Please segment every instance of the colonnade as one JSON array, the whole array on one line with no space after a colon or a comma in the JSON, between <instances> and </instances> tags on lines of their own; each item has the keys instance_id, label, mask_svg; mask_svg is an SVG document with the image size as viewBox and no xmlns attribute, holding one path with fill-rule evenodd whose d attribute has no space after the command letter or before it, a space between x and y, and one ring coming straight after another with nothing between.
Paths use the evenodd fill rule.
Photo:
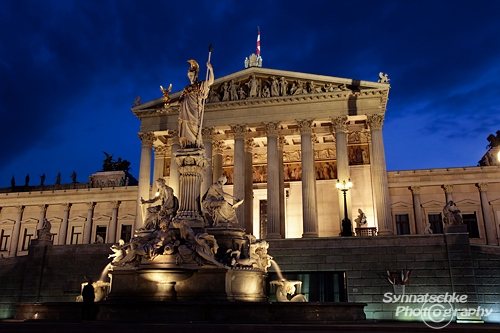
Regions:
<instances>
[{"instance_id":1,"label":"colonnade","mask_svg":"<svg viewBox=\"0 0 500 333\"><path fill-rule=\"evenodd\" d=\"M283 171L283 139L280 132L280 122L263 123L267 140L267 231L266 238L285 238ZM247 124L230 125L234 141L234 166L233 195L238 198L245 199L245 203L237 208L236 211L240 225L249 231L253 231L253 205L252 148L253 138ZM318 211L316 193L316 180L313 141L313 129L314 119L298 119L297 123L300 131L301 141L303 238L318 237ZM372 141L372 162L371 166L373 195L375 204L375 213L380 235L389 235L393 234L389 202L382 132L383 114L366 116L370 128ZM138 198L147 196L152 159L151 152L154 147L155 155L154 176L162 174L164 166L159 160L163 158L165 151L171 151L170 176L170 185L178 195L178 171L175 161L175 153L179 148L177 131L169 131L171 146L165 149L163 144L153 147L154 132L139 133L142 145L139 179L139 189ZM349 181L349 161L347 145L348 117L342 116L331 119L333 133L335 137L337 154L337 173L339 181ZM222 174L224 141L214 140L214 128L206 128L202 130L206 156L213 166L207 169L205 177L213 182L217 181ZM139 205L135 227L139 228L143 223ZM201 195L205 193L210 184L204 180L202 184ZM343 200L339 200L339 216L343 212ZM351 201L349 196L347 201L349 210Z\"/></svg>"}]
</instances>

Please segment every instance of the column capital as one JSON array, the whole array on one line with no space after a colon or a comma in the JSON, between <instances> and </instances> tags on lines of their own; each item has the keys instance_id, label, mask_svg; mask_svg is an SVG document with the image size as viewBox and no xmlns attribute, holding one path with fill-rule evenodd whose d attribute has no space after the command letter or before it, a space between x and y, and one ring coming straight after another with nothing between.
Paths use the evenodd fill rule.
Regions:
<instances>
[{"instance_id":1,"label":"column capital","mask_svg":"<svg viewBox=\"0 0 500 333\"><path fill-rule=\"evenodd\" d=\"M236 125L230 125L231 130L234 132L234 138L237 139L244 139L244 136L247 128L246 124L240 124Z\"/></svg>"},{"instance_id":2,"label":"column capital","mask_svg":"<svg viewBox=\"0 0 500 333\"><path fill-rule=\"evenodd\" d=\"M139 131L138 136L142 142L143 147L144 146L151 147L153 143L156 138L153 132L140 132Z\"/></svg>"},{"instance_id":3,"label":"column capital","mask_svg":"<svg viewBox=\"0 0 500 333\"><path fill-rule=\"evenodd\" d=\"M346 116L341 116L339 117L331 118L334 132L347 132L347 125L348 117Z\"/></svg>"},{"instance_id":4,"label":"column capital","mask_svg":"<svg viewBox=\"0 0 500 333\"><path fill-rule=\"evenodd\" d=\"M488 188L488 183L477 183L476 186L479 190L481 192L486 192Z\"/></svg>"},{"instance_id":5,"label":"column capital","mask_svg":"<svg viewBox=\"0 0 500 333\"><path fill-rule=\"evenodd\" d=\"M112 206L114 209L118 209L121 203L121 201L112 201L111 204L112 202Z\"/></svg>"},{"instance_id":6,"label":"column capital","mask_svg":"<svg viewBox=\"0 0 500 333\"><path fill-rule=\"evenodd\" d=\"M382 114L374 114L372 115L368 115L367 117L368 123L372 131L376 129L381 130L383 126L384 119L384 115Z\"/></svg>"},{"instance_id":7,"label":"column capital","mask_svg":"<svg viewBox=\"0 0 500 333\"><path fill-rule=\"evenodd\" d=\"M22 213L25 207L26 206L19 205L17 206L15 206L16 212L18 213Z\"/></svg>"},{"instance_id":8,"label":"column capital","mask_svg":"<svg viewBox=\"0 0 500 333\"><path fill-rule=\"evenodd\" d=\"M86 205L89 210L94 208L96 204L95 202L87 202Z\"/></svg>"},{"instance_id":9,"label":"column capital","mask_svg":"<svg viewBox=\"0 0 500 333\"><path fill-rule=\"evenodd\" d=\"M286 145L286 140L284 136L280 135L278 138L278 149L279 151L283 151L284 149L285 143Z\"/></svg>"},{"instance_id":10,"label":"column capital","mask_svg":"<svg viewBox=\"0 0 500 333\"><path fill-rule=\"evenodd\" d=\"M63 206L64 210L69 210L71 208L72 204L73 203L62 203L61 206Z\"/></svg>"},{"instance_id":11,"label":"column capital","mask_svg":"<svg viewBox=\"0 0 500 333\"><path fill-rule=\"evenodd\" d=\"M202 133L203 141L211 141L213 140L213 136L216 134L215 129L214 127L205 127L207 128L202 128Z\"/></svg>"},{"instance_id":12,"label":"column capital","mask_svg":"<svg viewBox=\"0 0 500 333\"><path fill-rule=\"evenodd\" d=\"M212 148L213 154L217 154L222 155L225 147L225 142L222 140L214 140L212 144Z\"/></svg>"},{"instance_id":13,"label":"column capital","mask_svg":"<svg viewBox=\"0 0 500 333\"><path fill-rule=\"evenodd\" d=\"M300 133L303 134L308 133L312 133L312 129L313 119L299 119L295 121L298 123L300 129Z\"/></svg>"},{"instance_id":14,"label":"column capital","mask_svg":"<svg viewBox=\"0 0 500 333\"><path fill-rule=\"evenodd\" d=\"M178 130L168 130L168 135L171 139L172 141L172 145L177 144L177 145L181 144L179 142Z\"/></svg>"},{"instance_id":15,"label":"column capital","mask_svg":"<svg viewBox=\"0 0 500 333\"><path fill-rule=\"evenodd\" d=\"M253 150L254 144L254 138L246 138L245 140L244 147L244 151L246 152L250 152L250 154Z\"/></svg>"},{"instance_id":16,"label":"column capital","mask_svg":"<svg viewBox=\"0 0 500 333\"><path fill-rule=\"evenodd\" d=\"M411 194L416 195L420 194L420 191L421 187L417 186L411 186L407 188L413 193Z\"/></svg>"},{"instance_id":17,"label":"column capital","mask_svg":"<svg viewBox=\"0 0 500 333\"><path fill-rule=\"evenodd\" d=\"M37 206L40 208L40 212L43 212L47 210L47 205L45 204L41 204Z\"/></svg>"},{"instance_id":18,"label":"column capital","mask_svg":"<svg viewBox=\"0 0 500 333\"><path fill-rule=\"evenodd\" d=\"M453 185L449 184L445 184L441 186L445 193L452 193L453 191Z\"/></svg>"},{"instance_id":19,"label":"column capital","mask_svg":"<svg viewBox=\"0 0 500 333\"><path fill-rule=\"evenodd\" d=\"M267 122L262 124L266 127L266 130L267 136L278 136L278 134L279 126L280 122Z\"/></svg>"},{"instance_id":20,"label":"column capital","mask_svg":"<svg viewBox=\"0 0 500 333\"><path fill-rule=\"evenodd\" d=\"M161 144L163 145L158 145L153 147L157 156L161 155L162 156L170 155L170 151L171 149L169 146L165 145Z\"/></svg>"}]
</instances>

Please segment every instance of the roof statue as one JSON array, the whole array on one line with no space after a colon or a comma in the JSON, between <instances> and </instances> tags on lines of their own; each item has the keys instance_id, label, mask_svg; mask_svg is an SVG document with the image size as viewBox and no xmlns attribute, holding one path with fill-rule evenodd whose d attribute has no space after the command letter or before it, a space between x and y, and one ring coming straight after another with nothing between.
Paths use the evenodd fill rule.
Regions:
<instances>
[{"instance_id":1,"label":"roof statue","mask_svg":"<svg viewBox=\"0 0 500 333\"><path fill-rule=\"evenodd\" d=\"M388 78L388 74L384 74L383 72L379 72L379 78L378 83L386 83L388 84L390 79Z\"/></svg>"}]
</instances>

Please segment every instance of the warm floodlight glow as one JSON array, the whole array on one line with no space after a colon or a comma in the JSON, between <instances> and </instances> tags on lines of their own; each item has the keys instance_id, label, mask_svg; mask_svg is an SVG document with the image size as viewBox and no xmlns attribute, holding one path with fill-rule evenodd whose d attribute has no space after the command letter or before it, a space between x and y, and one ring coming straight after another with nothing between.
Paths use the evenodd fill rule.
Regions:
<instances>
[{"instance_id":1,"label":"warm floodlight glow","mask_svg":"<svg viewBox=\"0 0 500 333\"><path fill-rule=\"evenodd\" d=\"M161 194L160 193L158 190L155 194L156 198L157 197Z\"/></svg>"},{"instance_id":2,"label":"warm floodlight glow","mask_svg":"<svg viewBox=\"0 0 500 333\"><path fill-rule=\"evenodd\" d=\"M497 159L500 163L500 149L497 155Z\"/></svg>"}]
</instances>

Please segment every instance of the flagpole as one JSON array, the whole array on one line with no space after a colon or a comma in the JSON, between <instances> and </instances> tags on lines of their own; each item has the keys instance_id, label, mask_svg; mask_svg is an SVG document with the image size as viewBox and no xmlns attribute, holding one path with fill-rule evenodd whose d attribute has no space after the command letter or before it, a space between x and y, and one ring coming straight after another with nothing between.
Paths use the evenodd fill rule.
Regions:
<instances>
[{"instance_id":1,"label":"flagpole","mask_svg":"<svg viewBox=\"0 0 500 333\"><path fill-rule=\"evenodd\" d=\"M203 98L202 105L201 114L200 114L199 133L199 138L203 137L202 136L202 127L204 114L205 98ZM213 46L211 43L209 46L208 61L208 63L210 63L212 50L213 50ZM208 82L209 73L209 69L207 65L206 78L205 82ZM200 147L203 141L201 138L200 145Z\"/></svg>"}]
</instances>

